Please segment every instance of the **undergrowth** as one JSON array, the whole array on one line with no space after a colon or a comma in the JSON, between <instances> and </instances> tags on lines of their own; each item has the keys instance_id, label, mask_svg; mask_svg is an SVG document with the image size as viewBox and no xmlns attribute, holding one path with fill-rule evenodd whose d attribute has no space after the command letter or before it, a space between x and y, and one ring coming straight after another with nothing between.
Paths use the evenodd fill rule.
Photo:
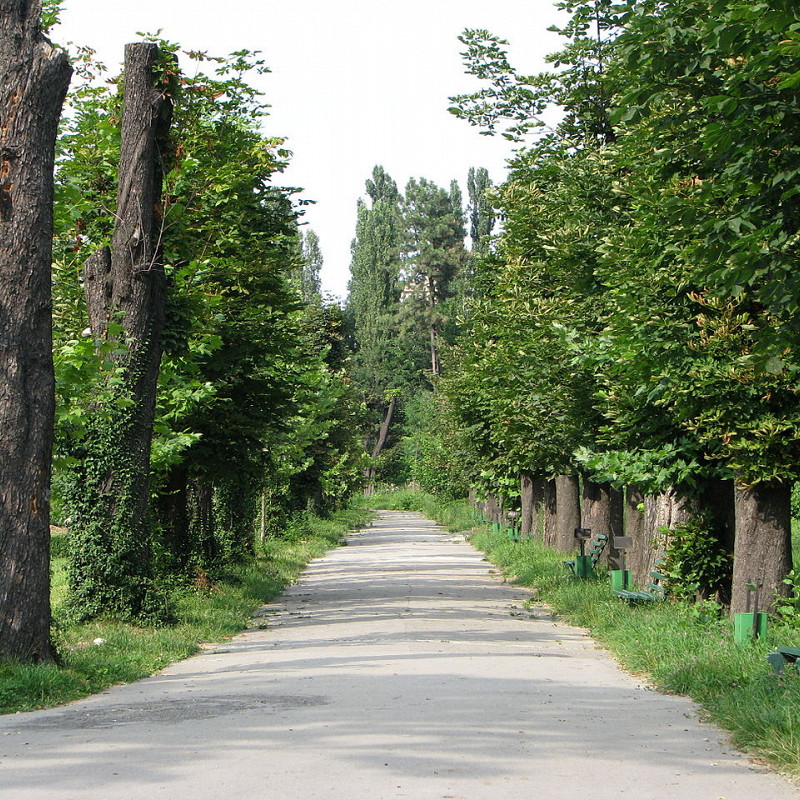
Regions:
<instances>
[{"instance_id":1,"label":"undergrowth","mask_svg":"<svg viewBox=\"0 0 800 800\"><path fill-rule=\"evenodd\" d=\"M643 677L661 691L690 696L704 709L705 717L729 731L736 746L762 758L788 773L800 776L800 675L793 671L777 676L766 661L766 654L779 645L800 647L800 628L772 622L767 638L745 646L734 643L731 621L699 613L697 608L686 602L652 603L638 606L625 604L612 594L607 579L577 580L566 577L562 561L564 556L534 540L510 541L506 534L493 531L489 525L473 522L471 542L495 564L509 581L533 589L535 602L546 602L565 622L588 629L590 635L609 649L626 670ZM419 510L443 524L456 517L465 522L473 512L466 500L443 505L440 514L435 498L394 492L394 507Z\"/></svg>"},{"instance_id":2,"label":"undergrowth","mask_svg":"<svg viewBox=\"0 0 800 800\"><path fill-rule=\"evenodd\" d=\"M22 665L11 662L0 662L0 714L58 705L103 690L112 685L136 680L197 652L203 644L223 641L247 627L256 608L280 595L284 588L294 582L307 563L339 543L348 530L365 524L371 515L364 503L323 520L307 514L301 529L289 531L287 536L267 538L260 550L257 560L229 571L226 575L203 588L183 587L174 589L173 598L177 622L169 626L142 627L107 619L78 624L69 622L69 617L61 612L67 598L65 560L57 557L53 560L52 591L56 639L61 665Z\"/></svg>"}]
</instances>

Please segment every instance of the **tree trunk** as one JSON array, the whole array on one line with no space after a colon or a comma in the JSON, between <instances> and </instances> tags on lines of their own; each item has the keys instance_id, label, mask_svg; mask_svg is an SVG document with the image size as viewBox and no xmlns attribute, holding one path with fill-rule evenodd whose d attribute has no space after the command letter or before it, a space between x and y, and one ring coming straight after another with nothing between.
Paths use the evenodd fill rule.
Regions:
<instances>
[{"instance_id":1,"label":"tree trunk","mask_svg":"<svg viewBox=\"0 0 800 800\"><path fill-rule=\"evenodd\" d=\"M487 494L484 506L484 515L488 522L494 523L496 515L496 497L492 494Z\"/></svg>"},{"instance_id":2,"label":"tree trunk","mask_svg":"<svg viewBox=\"0 0 800 800\"><path fill-rule=\"evenodd\" d=\"M431 365L432 374L437 377L440 373L440 365L437 342L437 331L435 325L430 325L430 343Z\"/></svg>"},{"instance_id":3,"label":"tree trunk","mask_svg":"<svg viewBox=\"0 0 800 800\"><path fill-rule=\"evenodd\" d=\"M207 569L213 567L217 562L219 551L216 535L213 502L213 486L201 478L192 482L190 496L192 539L198 545L201 564Z\"/></svg>"},{"instance_id":4,"label":"tree trunk","mask_svg":"<svg viewBox=\"0 0 800 800\"><path fill-rule=\"evenodd\" d=\"M534 480L529 474L521 473L520 478L520 537L525 538L530 537L533 526L533 490Z\"/></svg>"},{"instance_id":5,"label":"tree trunk","mask_svg":"<svg viewBox=\"0 0 800 800\"><path fill-rule=\"evenodd\" d=\"M634 539L634 547L643 534L645 524L644 501L644 496L637 486L627 486L624 493L625 505L625 512L624 525L625 535Z\"/></svg>"},{"instance_id":6,"label":"tree trunk","mask_svg":"<svg viewBox=\"0 0 800 800\"><path fill-rule=\"evenodd\" d=\"M372 464L365 470L364 475L367 480L367 485L365 488L365 494L370 495L374 492L374 482L376 474L376 469L374 462L383 451L389 438L389 432L393 416L396 406L396 397L392 397L384 415L382 423L379 430L378 438L371 454Z\"/></svg>"},{"instance_id":7,"label":"tree trunk","mask_svg":"<svg viewBox=\"0 0 800 800\"><path fill-rule=\"evenodd\" d=\"M84 268L85 290L92 332L97 339L118 338L124 343L115 359L122 378L119 398L127 401L110 409L110 421L101 417L90 435L84 503L76 515L76 537L84 539L84 552L72 564L72 578L79 607L86 616L105 612L135 618L155 611L144 607L151 595L151 527L148 520L150 456L157 384L161 357L160 335L163 328L166 284L161 258L162 219L161 198L164 159L171 114L168 87L162 86L156 70L160 54L155 43L126 45L121 151L114 230L110 248L102 249L87 260ZM121 335L108 325L111 320L121 323Z\"/></svg>"},{"instance_id":8,"label":"tree trunk","mask_svg":"<svg viewBox=\"0 0 800 800\"><path fill-rule=\"evenodd\" d=\"M379 435L371 455L373 459L377 458L382 452L385 447L388 440L390 426L396 406L396 397L392 397L386 411L379 431Z\"/></svg>"},{"instance_id":9,"label":"tree trunk","mask_svg":"<svg viewBox=\"0 0 800 800\"><path fill-rule=\"evenodd\" d=\"M765 482L749 488L735 488L736 530L731 607L731 615L746 611L747 593L746 584L760 585L760 610L767 610L773 605L775 594L787 596L789 587L781 583L792 568L790 495L791 487L789 483Z\"/></svg>"},{"instance_id":10,"label":"tree trunk","mask_svg":"<svg viewBox=\"0 0 800 800\"><path fill-rule=\"evenodd\" d=\"M550 547L555 547L558 535L558 517L556 481L552 479L546 481L544 487L544 525L543 538L544 544Z\"/></svg>"},{"instance_id":11,"label":"tree trunk","mask_svg":"<svg viewBox=\"0 0 800 800\"><path fill-rule=\"evenodd\" d=\"M668 532L673 526L687 522L693 515L692 504L685 498L679 496L675 490L670 489L657 495L649 495L644 498L645 505L644 524L641 534L640 541L634 549L628 562L628 567L632 572L634 582L641 586L647 582L657 559L663 555L668 541Z\"/></svg>"},{"instance_id":12,"label":"tree trunk","mask_svg":"<svg viewBox=\"0 0 800 800\"><path fill-rule=\"evenodd\" d=\"M604 552L606 561L611 569L619 569L619 553L612 546L613 537L622 535L623 507L622 492L607 483L597 483L586 478L583 482L583 504L582 527L591 529L593 536L604 534L609 537L608 544Z\"/></svg>"},{"instance_id":13,"label":"tree trunk","mask_svg":"<svg viewBox=\"0 0 800 800\"><path fill-rule=\"evenodd\" d=\"M41 1L37 0L0 0L0 658L29 662L50 661L55 657L50 638L49 491L54 405L51 318L51 266L53 223L53 178L54 146L59 117L71 73L66 54L55 50L40 32Z\"/></svg>"},{"instance_id":14,"label":"tree trunk","mask_svg":"<svg viewBox=\"0 0 800 800\"><path fill-rule=\"evenodd\" d=\"M187 473L184 465L176 465L171 468L168 474L166 484L158 499L159 516L162 529L162 540L167 570L173 574L188 576L192 552L192 548L188 502L188 488Z\"/></svg>"},{"instance_id":15,"label":"tree trunk","mask_svg":"<svg viewBox=\"0 0 800 800\"><path fill-rule=\"evenodd\" d=\"M625 510L624 525L624 533L633 540L632 546L626 553L626 568L631 570L635 582L643 586L645 582L641 580L641 566L647 564L646 576L651 568L648 555L642 551L648 547L645 543L645 520L644 505L645 499L641 491L635 486L627 486L624 493Z\"/></svg>"},{"instance_id":16,"label":"tree trunk","mask_svg":"<svg viewBox=\"0 0 800 800\"><path fill-rule=\"evenodd\" d=\"M544 480L536 479L527 473L523 473L520 480L521 486L521 524L520 533L522 537L527 537L541 538L540 531L540 525L544 500Z\"/></svg>"},{"instance_id":17,"label":"tree trunk","mask_svg":"<svg viewBox=\"0 0 800 800\"><path fill-rule=\"evenodd\" d=\"M575 528L580 527L581 517L579 486L578 476L561 475L555 478L557 511L557 533L555 546L561 553L570 553L576 548Z\"/></svg>"}]
</instances>

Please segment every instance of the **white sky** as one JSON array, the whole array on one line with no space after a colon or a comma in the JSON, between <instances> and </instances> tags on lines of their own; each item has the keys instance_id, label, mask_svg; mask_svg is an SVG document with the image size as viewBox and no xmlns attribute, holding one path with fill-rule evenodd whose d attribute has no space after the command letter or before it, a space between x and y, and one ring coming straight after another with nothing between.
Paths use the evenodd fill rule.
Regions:
<instances>
[{"instance_id":1,"label":"white sky","mask_svg":"<svg viewBox=\"0 0 800 800\"><path fill-rule=\"evenodd\" d=\"M445 187L455 178L464 188L469 167L486 166L495 182L501 181L511 145L500 136L487 137L447 112L448 96L477 89L478 82L464 74L457 35L465 28L485 28L510 41L511 62L522 72L536 72L544 66L543 55L558 48L560 38L545 29L559 17L548 0L226 0L65 0L61 25L50 34L54 42L90 45L112 71L121 62L124 43L137 40L136 33L162 31L162 36L189 49L221 55L240 49L260 50L272 72L257 81L272 109L264 131L269 136L285 136L294 156L280 183L303 187L302 198L317 201L306 211L305 220L319 235L324 257L323 288L342 298L346 292L357 201L375 164L382 164L402 189L410 177L425 177Z\"/></svg>"}]
</instances>

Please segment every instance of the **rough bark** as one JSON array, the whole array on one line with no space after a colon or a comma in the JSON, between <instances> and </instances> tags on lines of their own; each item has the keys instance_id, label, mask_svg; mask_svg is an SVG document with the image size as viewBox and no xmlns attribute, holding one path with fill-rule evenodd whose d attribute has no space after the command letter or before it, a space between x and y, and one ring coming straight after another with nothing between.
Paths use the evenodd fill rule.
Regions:
<instances>
[{"instance_id":1,"label":"rough bark","mask_svg":"<svg viewBox=\"0 0 800 800\"><path fill-rule=\"evenodd\" d=\"M593 535L604 534L609 537L609 542L604 552L604 557L610 568L615 569L619 567L619 553L612 546L613 536L622 536L623 522L623 505L622 492L607 483L598 483L585 479L583 483L583 498L582 527L590 529Z\"/></svg>"},{"instance_id":2,"label":"rough bark","mask_svg":"<svg viewBox=\"0 0 800 800\"><path fill-rule=\"evenodd\" d=\"M675 490L671 489L657 495L649 495L645 497L645 519L639 542L629 558L627 567L632 571L634 581L639 585L646 583L657 559L663 555L668 539L668 530L674 526L688 521L693 513L692 504L686 499L678 495Z\"/></svg>"},{"instance_id":3,"label":"rough bark","mask_svg":"<svg viewBox=\"0 0 800 800\"><path fill-rule=\"evenodd\" d=\"M641 570L646 565L646 576L649 572L650 559L648 554L644 552L648 546L645 542L645 520L644 505L645 499L641 491L635 486L627 486L624 493L624 533L633 540L632 546L626 553L626 568L631 570L634 581L641 585L645 583L642 579Z\"/></svg>"},{"instance_id":4,"label":"rough bark","mask_svg":"<svg viewBox=\"0 0 800 800\"><path fill-rule=\"evenodd\" d=\"M760 605L762 610L768 610L773 605L775 594L787 596L789 587L781 583L792 568L791 538L790 483L766 482L747 488L736 487L735 493L736 530L731 607L731 614L740 613L746 611L747 593L746 584L760 585Z\"/></svg>"},{"instance_id":5,"label":"rough bark","mask_svg":"<svg viewBox=\"0 0 800 800\"><path fill-rule=\"evenodd\" d=\"M51 318L51 266L54 145L59 117L71 73L66 54L54 49L40 31L41 2L34 0L0 0L0 658L28 661L49 661L55 657L50 638L49 563L49 487L54 407Z\"/></svg>"},{"instance_id":6,"label":"rough bark","mask_svg":"<svg viewBox=\"0 0 800 800\"><path fill-rule=\"evenodd\" d=\"M496 521L496 509L497 505L495 496L492 494L488 494L484 503L484 514L487 520L492 523Z\"/></svg>"},{"instance_id":7,"label":"rough bark","mask_svg":"<svg viewBox=\"0 0 800 800\"><path fill-rule=\"evenodd\" d=\"M547 481L541 477L534 480L533 493L533 506L534 510L533 523L533 529L532 533L538 541L543 541L544 535L544 522L546 495L546 487Z\"/></svg>"},{"instance_id":8,"label":"rough bark","mask_svg":"<svg viewBox=\"0 0 800 800\"><path fill-rule=\"evenodd\" d=\"M524 472L519 477L520 522L519 525L519 534L524 538L529 538L534 529L535 525L536 513L534 509L534 488L535 482L532 476Z\"/></svg>"},{"instance_id":9,"label":"rough bark","mask_svg":"<svg viewBox=\"0 0 800 800\"><path fill-rule=\"evenodd\" d=\"M84 536L89 557L78 556L72 564L73 592L86 616L105 612L136 616L149 612L141 606L149 592L152 540L149 519L149 492L150 454L161 351L160 336L164 325L166 282L161 258L162 221L161 200L164 161L172 104L156 72L160 49L152 42L126 45L121 147L114 229L110 249L102 249L87 260L84 270L86 300L92 332L98 340L116 335L108 324L111 319L120 324L125 345L114 356L127 402L114 407L111 424L99 422L89 437L91 451L87 464L85 493L92 505L76 514L76 537Z\"/></svg>"},{"instance_id":10,"label":"rough bark","mask_svg":"<svg viewBox=\"0 0 800 800\"><path fill-rule=\"evenodd\" d=\"M556 546L558 531L558 520L557 497L556 481L551 479L546 481L544 487L544 523L543 540L546 545L552 547Z\"/></svg>"},{"instance_id":11,"label":"rough bark","mask_svg":"<svg viewBox=\"0 0 800 800\"><path fill-rule=\"evenodd\" d=\"M581 526L581 513L579 483L577 476L562 475L555 478L557 511L557 530L555 546L561 553L570 553L576 548L575 529Z\"/></svg>"},{"instance_id":12,"label":"rough bark","mask_svg":"<svg viewBox=\"0 0 800 800\"><path fill-rule=\"evenodd\" d=\"M524 472L520 477L521 493L521 524L520 533L522 537L528 537L541 538L540 524L541 520L544 500L544 480L536 479Z\"/></svg>"}]
</instances>

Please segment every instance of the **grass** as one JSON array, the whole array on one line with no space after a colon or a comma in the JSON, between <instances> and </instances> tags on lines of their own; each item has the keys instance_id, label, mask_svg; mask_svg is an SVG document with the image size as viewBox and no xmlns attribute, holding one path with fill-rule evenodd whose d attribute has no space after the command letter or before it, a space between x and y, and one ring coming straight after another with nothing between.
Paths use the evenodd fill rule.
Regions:
<instances>
[{"instance_id":1,"label":"grass","mask_svg":"<svg viewBox=\"0 0 800 800\"><path fill-rule=\"evenodd\" d=\"M67 595L65 558L53 559L52 598L56 628L55 637L61 661L59 665L22 665L11 662L0 662L0 713L9 713L59 705L105 689L114 684L134 681L199 651L202 644L224 641L247 627L256 608L280 595L285 587L293 583L308 562L339 543L346 532L367 522L371 515L363 502L326 520L310 518L306 535L289 538L269 538L256 561L232 570L206 591L183 587L174 591L177 624L157 628L143 628L110 620L98 620L90 623L72 624L66 621L63 610ZM56 537L54 553L58 556L62 549ZM94 645L96 639L104 640L102 644Z\"/></svg>"},{"instance_id":2,"label":"grass","mask_svg":"<svg viewBox=\"0 0 800 800\"><path fill-rule=\"evenodd\" d=\"M562 555L534 540L510 542L505 534L493 532L491 526L473 523L472 543L496 565L508 580L533 589L535 602L546 602L565 622L586 628L595 639L603 644L629 672L642 676L661 691L690 696L703 708L705 718L728 730L736 746L763 759L784 772L800 777L800 676L796 672L774 675L765 656L778 645L800 646L800 629L771 621L767 639L743 646L734 643L732 623L726 618L703 614L701 608L670 602L631 606L614 597L606 579L583 581L566 578ZM445 525L451 520L476 519L467 501L444 504L439 514L436 499L397 492L387 499L395 507L420 510Z\"/></svg>"}]
</instances>

